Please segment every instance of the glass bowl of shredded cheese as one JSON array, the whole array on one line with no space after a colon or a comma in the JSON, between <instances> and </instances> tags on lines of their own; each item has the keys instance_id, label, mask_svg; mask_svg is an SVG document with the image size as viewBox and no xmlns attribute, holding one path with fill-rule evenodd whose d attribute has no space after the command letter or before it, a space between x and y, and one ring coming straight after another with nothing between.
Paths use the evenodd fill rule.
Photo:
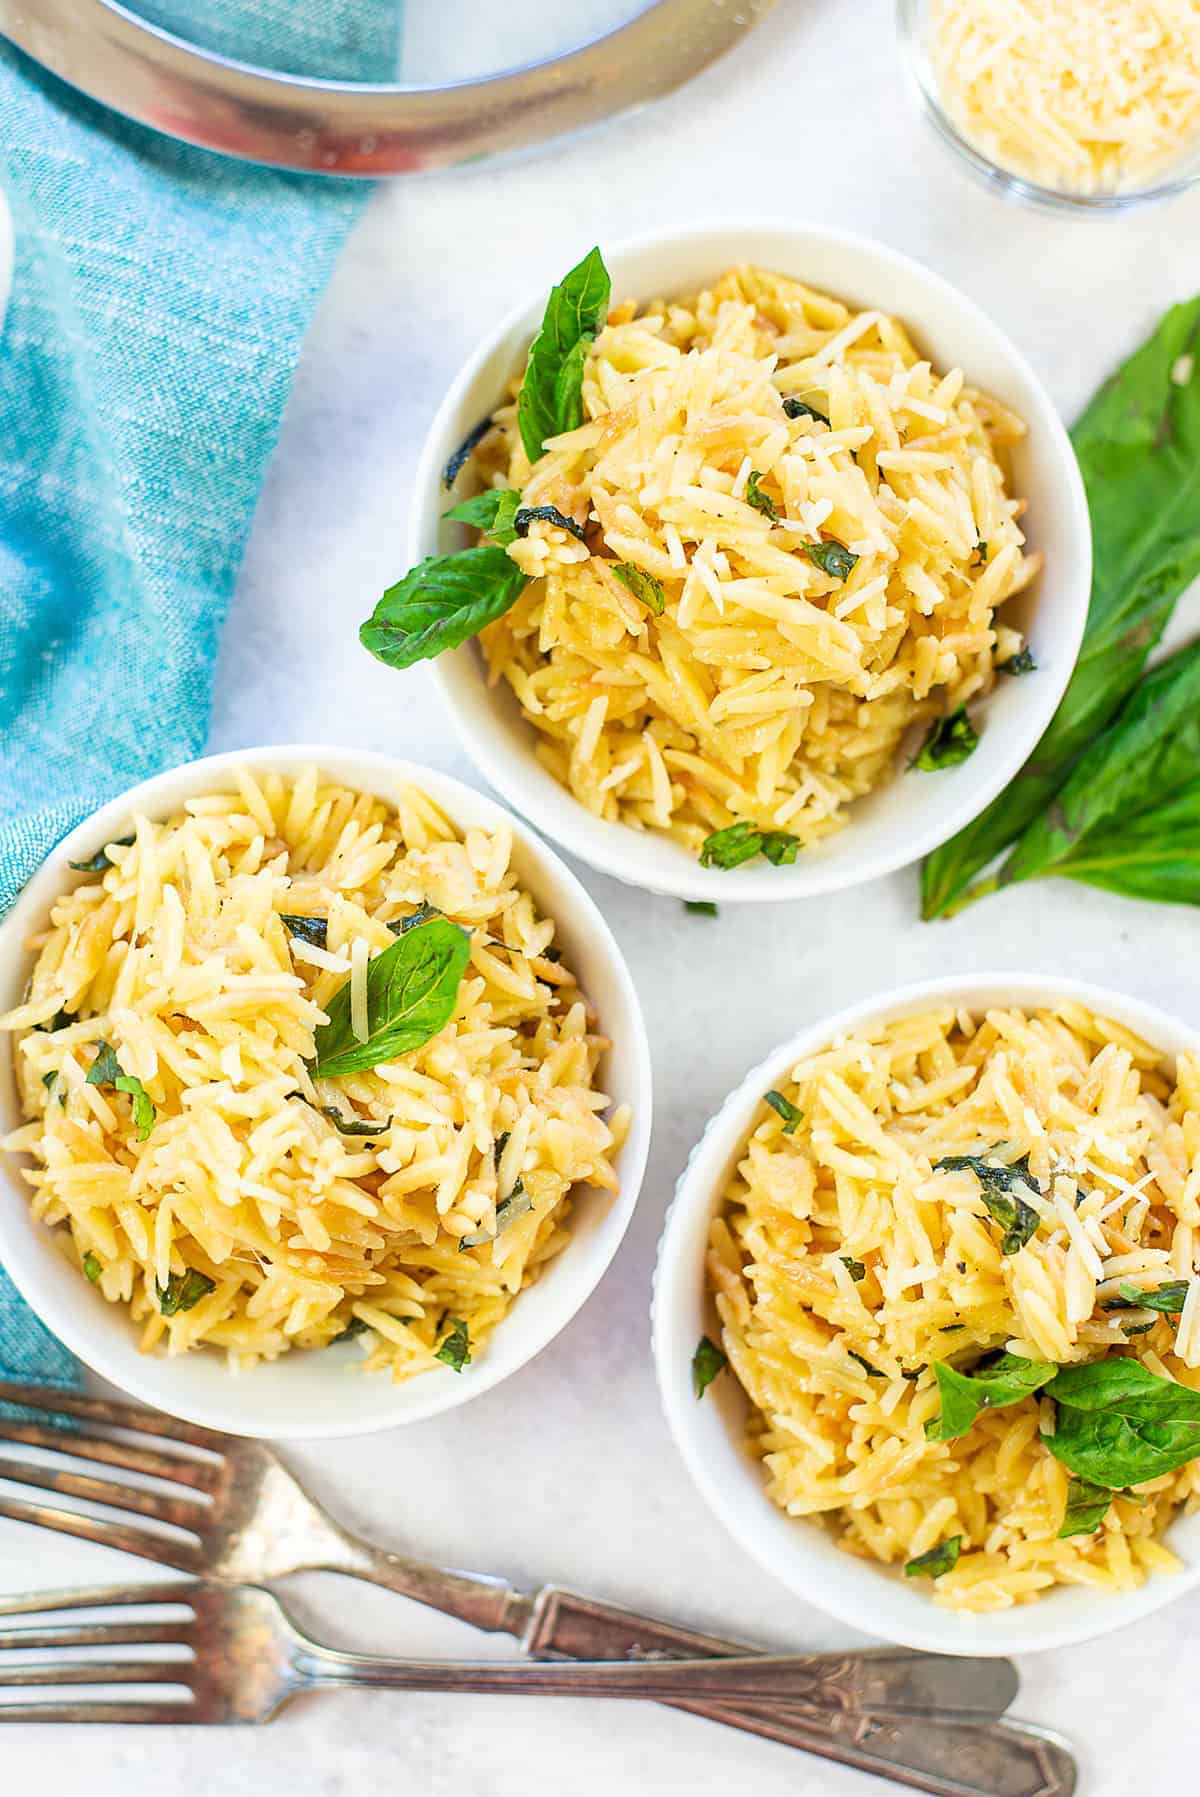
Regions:
<instances>
[{"instance_id":1,"label":"glass bowl of shredded cheese","mask_svg":"<svg viewBox=\"0 0 1200 1797\"><path fill-rule=\"evenodd\" d=\"M938 134L989 182L1028 202L1077 210L1115 210L1182 191L1200 179L1200 0L898 0L899 33L917 95Z\"/></svg>"}]
</instances>

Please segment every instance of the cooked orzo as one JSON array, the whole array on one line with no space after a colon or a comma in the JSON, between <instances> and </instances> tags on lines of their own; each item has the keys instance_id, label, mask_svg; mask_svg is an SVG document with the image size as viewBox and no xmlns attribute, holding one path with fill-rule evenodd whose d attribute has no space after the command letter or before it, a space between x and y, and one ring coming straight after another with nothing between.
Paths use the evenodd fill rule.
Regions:
<instances>
[{"instance_id":1,"label":"cooked orzo","mask_svg":"<svg viewBox=\"0 0 1200 1797\"><path fill-rule=\"evenodd\" d=\"M912 343L902 322L881 309L858 310L798 282L754 267L735 267L696 296L614 308L583 361L581 426L549 438L531 467L515 402L498 410L473 459L488 486L519 494L521 531L506 549L529 583L481 637L492 681L507 680L537 736L540 760L593 814L639 828L666 831L694 852L731 825L783 833L769 859L786 858L844 825L852 802L885 782L902 763L901 743L914 724L954 712L992 687L995 666L1022 650L1022 638L996 615L1036 574L1039 558L1026 552L1006 457L1025 432L1020 418L970 385L962 370L939 371ZM552 506L571 528L537 514Z\"/></svg>"},{"instance_id":2,"label":"cooked orzo","mask_svg":"<svg viewBox=\"0 0 1200 1797\"><path fill-rule=\"evenodd\" d=\"M131 841L101 846L90 872L55 902L36 951L27 1000L0 1023L16 1035L16 1068L26 1123L4 1141L31 1185L33 1209L108 1301L128 1306L145 1350L214 1346L242 1364L356 1335L367 1366L403 1378L447 1364L461 1371L522 1291L568 1242L572 1187L582 1182L616 1191L612 1158L627 1125L595 1083L605 1041L545 918L513 873L509 833L459 832L422 791L398 786L391 802L332 783L311 767L294 777L240 772L232 789L192 799L164 821L137 815Z\"/></svg>"},{"instance_id":3,"label":"cooked orzo","mask_svg":"<svg viewBox=\"0 0 1200 1797\"><path fill-rule=\"evenodd\" d=\"M711 1230L708 1270L730 1366L750 1399L749 1447L762 1461L769 1496L792 1516L824 1524L848 1552L931 1577L937 1603L968 1611L999 1611L1067 1583L1119 1591L1178 1563L1159 1538L1173 1516L1200 1498L1200 1055L1181 1054L1176 1065L1114 1023L1065 1002L1034 1013L999 1008L977 1017L949 1006L844 1037L798 1064L753 1131Z\"/></svg>"}]
</instances>

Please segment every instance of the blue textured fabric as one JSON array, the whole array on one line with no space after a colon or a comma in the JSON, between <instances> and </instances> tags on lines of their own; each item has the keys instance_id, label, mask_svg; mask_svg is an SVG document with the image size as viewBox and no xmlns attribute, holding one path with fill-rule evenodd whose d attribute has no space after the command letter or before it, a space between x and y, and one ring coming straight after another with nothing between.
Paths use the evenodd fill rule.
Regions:
<instances>
[{"instance_id":1,"label":"blue textured fabric","mask_svg":"<svg viewBox=\"0 0 1200 1797\"><path fill-rule=\"evenodd\" d=\"M197 754L205 740L214 652L305 329L349 226L365 198L365 189L253 169L163 139L104 111L0 45L0 180L13 214L17 257L12 296L0 341L0 915L59 836L103 800L148 774ZM319 46L322 72L376 76L393 66L398 18L394 0L179 0L177 17L159 0L154 17L205 42L204 23L221 18L221 49L235 49L241 25L247 57L310 69ZM74 1377L72 1359L35 1321L0 1273L0 1372L61 1382Z\"/></svg>"}]
</instances>

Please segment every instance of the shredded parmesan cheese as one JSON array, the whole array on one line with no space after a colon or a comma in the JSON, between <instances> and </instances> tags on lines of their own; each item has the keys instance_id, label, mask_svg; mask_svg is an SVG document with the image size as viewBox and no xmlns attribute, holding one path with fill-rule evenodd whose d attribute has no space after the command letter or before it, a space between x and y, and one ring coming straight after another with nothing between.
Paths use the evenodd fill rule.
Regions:
<instances>
[{"instance_id":1,"label":"shredded parmesan cheese","mask_svg":"<svg viewBox=\"0 0 1200 1797\"><path fill-rule=\"evenodd\" d=\"M931 0L932 56L943 100L953 121L974 146L1000 166L1049 187L1082 194L1116 192L1143 187L1200 141L1200 0Z\"/></svg>"}]
</instances>

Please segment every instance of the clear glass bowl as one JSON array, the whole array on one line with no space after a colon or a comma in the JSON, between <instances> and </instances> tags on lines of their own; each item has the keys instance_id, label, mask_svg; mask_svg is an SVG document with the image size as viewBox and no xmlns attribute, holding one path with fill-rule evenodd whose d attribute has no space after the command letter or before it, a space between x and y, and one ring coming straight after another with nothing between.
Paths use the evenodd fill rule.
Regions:
<instances>
[{"instance_id":1,"label":"clear glass bowl","mask_svg":"<svg viewBox=\"0 0 1200 1797\"><path fill-rule=\"evenodd\" d=\"M1004 195L1040 207L1079 214L1119 212L1141 204L1177 195L1200 182L1200 141L1147 183L1094 192L1042 184L1017 170L998 163L961 131L943 100L932 52L931 0L898 0L897 29L910 87L937 136L981 179Z\"/></svg>"}]
</instances>

